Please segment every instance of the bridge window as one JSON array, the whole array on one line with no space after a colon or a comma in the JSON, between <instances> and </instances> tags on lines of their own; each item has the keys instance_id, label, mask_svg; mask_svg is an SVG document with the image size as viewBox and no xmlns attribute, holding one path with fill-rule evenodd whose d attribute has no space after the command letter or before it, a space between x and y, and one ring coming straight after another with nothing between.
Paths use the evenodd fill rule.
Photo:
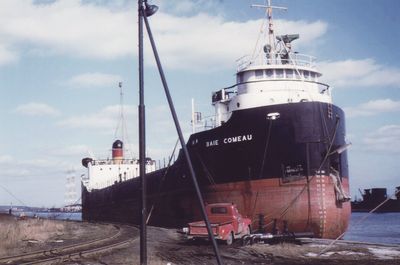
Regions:
<instances>
[{"instance_id":1,"label":"bridge window","mask_svg":"<svg viewBox=\"0 0 400 265\"><path fill-rule=\"evenodd\" d=\"M279 78L283 78L284 76L284 74L283 69L278 69L274 70L276 71L276 77Z\"/></svg>"},{"instance_id":2,"label":"bridge window","mask_svg":"<svg viewBox=\"0 0 400 265\"><path fill-rule=\"evenodd\" d=\"M286 69L286 78L290 79L293 78L293 70L291 69Z\"/></svg>"},{"instance_id":3,"label":"bridge window","mask_svg":"<svg viewBox=\"0 0 400 265\"><path fill-rule=\"evenodd\" d=\"M316 76L314 72L311 72L310 74L312 82L313 81L315 81L315 78Z\"/></svg>"},{"instance_id":4,"label":"bridge window","mask_svg":"<svg viewBox=\"0 0 400 265\"><path fill-rule=\"evenodd\" d=\"M296 79L301 79L302 71L298 70L295 71Z\"/></svg>"},{"instance_id":5,"label":"bridge window","mask_svg":"<svg viewBox=\"0 0 400 265\"><path fill-rule=\"evenodd\" d=\"M237 76L237 83L242 83L244 81L243 78L243 73L238 73Z\"/></svg>"},{"instance_id":6,"label":"bridge window","mask_svg":"<svg viewBox=\"0 0 400 265\"><path fill-rule=\"evenodd\" d=\"M256 79L260 79L263 78L263 70L255 70L255 73Z\"/></svg>"},{"instance_id":7,"label":"bridge window","mask_svg":"<svg viewBox=\"0 0 400 265\"><path fill-rule=\"evenodd\" d=\"M310 72L308 71L304 71L304 78L307 80L309 80L310 76Z\"/></svg>"},{"instance_id":8,"label":"bridge window","mask_svg":"<svg viewBox=\"0 0 400 265\"><path fill-rule=\"evenodd\" d=\"M269 78L273 78L273 70L271 69L267 69L266 72L266 76Z\"/></svg>"}]
</instances>

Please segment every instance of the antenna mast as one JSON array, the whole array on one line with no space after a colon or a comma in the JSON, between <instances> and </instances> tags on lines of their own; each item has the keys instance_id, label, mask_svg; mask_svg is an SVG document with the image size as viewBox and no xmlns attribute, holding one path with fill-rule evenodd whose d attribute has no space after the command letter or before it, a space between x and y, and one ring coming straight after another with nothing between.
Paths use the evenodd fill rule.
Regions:
<instances>
[{"instance_id":1,"label":"antenna mast","mask_svg":"<svg viewBox=\"0 0 400 265\"><path fill-rule=\"evenodd\" d=\"M124 112L123 97L123 93L122 82L119 82L118 85L120 89L120 111L121 127L121 131L122 141L125 141L125 123Z\"/></svg>"},{"instance_id":2,"label":"antenna mast","mask_svg":"<svg viewBox=\"0 0 400 265\"><path fill-rule=\"evenodd\" d=\"M271 1L272 0L268 0L266 5L253 4L251 7L261 8L266 9L266 11L268 18L268 44L264 46L264 50L269 58L271 58L275 60L277 51L276 52L276 47L274 31L273 17L272 14L273 9L278 9L282 10L287 11L287 7L272 6Z\"/></svg>"},{"instance_id":3,"label":"antenna mast","mask_svg":"<svg viewBox=\"0 0 400 265\"><path fill-rule=\"evenodd\" d=\"M120 133L121 141L125 143L125 151L130 154L131 158L133 158L134 157L132 152L130 148L129 147L129 140L128 136L126 123L124 115L124 102L123 83L119 81L118 86L120 90L120 98L119 115L119 119L115 132L114 138L117 139L119 130L121 130Z\"/></svg>"}]
</instances>

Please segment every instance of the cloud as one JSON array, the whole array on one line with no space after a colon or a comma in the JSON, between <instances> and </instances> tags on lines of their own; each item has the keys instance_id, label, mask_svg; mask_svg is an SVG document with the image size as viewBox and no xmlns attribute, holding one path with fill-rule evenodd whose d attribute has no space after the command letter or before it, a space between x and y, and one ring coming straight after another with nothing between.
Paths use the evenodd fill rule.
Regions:
<instances>
[{"instance_id":1,"label":"cloud","mask_svg":"<svg viewBox=\"0 0 400 265\"><path fill-rule=\"evenodd\" d=\"M61 113L60 112L54 108L46 104L42 103L31 102L26 104L20 105L13 111L15 112L23 115L32 116L57 116Z\"/></svg>"},{"instance_id":2,"label":"cloud","mask_svg":"<svg viewBox=\"0 0 400 265\"><path fill-rule=\"evenodd\" d=\"M310 22L303 20L296 21L280 20L274 20L275 32L282 35L295 33L300 35L300 38L294 42L294 46L296 51L302 49L307 49L308 46L312 45L318 40L326 33L328 29L328 25L326 22L319 20L314 22Z\"/></svg>"},{"instance_id":3,"label":"cloud","mask_svg":"<svg viewBox=\"0 0 400 265\"><path fill-rule=\"evenodd\" d=\"M53 158L45 158L25 159L21 158L17 159L11 156L5 155L4 154L3 159L0 159L0 177L12 179L13 178L28 177L30 178L36 176L48 176L55 172L64 171L66 167L66 163L62 161L59 161Z\"/></svg>"},{"instance_id":4,"label":"cloud","mask_svg":"<svg viewBox=\"0 0 400 265\"><path fill-rule=\"evenodd\" d=\"M105 107L98 111L84 115L73 116L58 122L59 126L75 129L104 129L109 131L112 130L113 132L118 125L120 118L120 105L111 105ZM153 126L156 128L165 128L169 126L173 129L173 127L168 106L164 105L160 105L154 107L146 108L146 114L148 126ZM124 105L124 117L126 121L130 121L129 124L137 125L137 122L131 122L137 120L137 106L131 105Z\"/></svg>"},{"instance_id":5,"label":"cloud","mask_svg":"<svg viewBox=\"0 0 400 265\"><path fill-rule=\"evenodd\" d=\"M221 6L219 5L219 1L211 0L171 0L167 1L161 1L158 5L160 6L160 10L164 10L168 13L173 14L179 16L186 16L189 14L194 14L207 11L207 13L214 12L220 12Z\"/></svg>"},{"instance_id":6,"label":"cloud","mask_svg":"<svg viewBox=\"0 0 400 265\"><path fill-rule=\"evenodd\" d=\"M47 157L32 160L19 157L7 163L0 163L0 180L2 184L1 188L6 189L8 194L3 194L0 199L9 203L11 202L16 205L43 206L41 205L52 206L57 205L61 206L63 202L65 190L65 183L68 169L77 168L76 162L69 161ZM77 181L79 181L80 172L78 171L75 176ZM45 188L46 192L42 192Z\"/></svg>"},{"instance_id":7,"label":"cloud","mask_svg":"<svg viewBox=\"0 0 400 265\"><path fill-rule=\"evenodd\" d=\"M121 9L116 11L109 7L92 4L85 4L78 0L62 0L51 2L44 4L35 4L31 1L19 0L4 0L0 2L0 34L7 40L22 49L39 49L48 53L65 54L79 57L92 58L114 58L127 55L131 55L135 53L135 37L134 26L136 22L133 9Z\"/></svg>"},{"instance_id":8,"label":"cloud","mask_svg":"<svg viewBox=\"0 0 400 265\"><path fill-rule=\"evenodd\" d=\"M148 150L148 154L154 158L167 157L170 153L178 137L167 105L160 105L146 108L146 139ZM57 125L64 128L73 129L95 130L99 134L114 135L118 125L118 131L117 136L121 138L121 125L118 123L120 119L120 105L113 105L102 108L101 110L83 115L69 117L58 122ZM136 154L136 141L138 139L137 122L137 106L129 105L124 105L124 116L126 121L130 121L125 125L127 126L125 134L127 144L132 143L131 147L135 147L131 151ZM87 154L88 150L95 150L97 153L92 155L99 156L108 150L100 150L96 147L88 147L81 145L77 145L57 151L51 151L52 154L61 155L68 155L73 153L82 155ZM184 132L190 131L190 127L185 123L180 125Z\"/></svg>"},{"instance_id":9,"label":"cloud","mask_svg":"<svg viewBox=\"0 0 400 265\"><path fill-rule=\"evenodd\" d=\"M201 13L190 17L178 17L167 14L159 14L153 24L153 29L160 52L167 67L177 69L193 69L199 71L209 71L218 70L235 67L235 61L244 55L252 53L259 31L262 20L250 20L243 22L226 21L220 16L213 16ZM295 28L297 32L304 35L303 40L299 41L299 45L306 46L305 44L311 42L325 33L327 27L326 23L319 21L310 23L303 21L287 21L281 20L277 23L282 30L292 32Z\"/></svg>"},{"instance_id":10,"label":"cloud","mask_svg":"<svg viewBox=\"0 0 400 265\"><path fill-rule=\"evenodd\" d=\"M120 105L111 105L104 108L97 112L75 116L70 117L63 120L57 123L59 126L64 127L75 129L101 129L106 132L109 133L113 132L115 129L119 120L120 110ZM124 105L124 112L125 118L130 120L136 113L136 107L128 105Z\"/></svg>"},{"instance_id":11,"label":"cloud","mask_svg":"<svg viewBox=\"0 0 400 265\"><path fill-rule=\"evenodd\" d=\"M400 111L400 101L394 101L390 99L378 99L376 100L372 100L365 103L363 103L355 107L350 107L344 108L347 117L350 117L355 118L353 117L371 116L376 115L381 113L390 112Z\"/></svg>"},{"instance_id":12,"label":"cloud","mask_svg":"<svg viewBox=\"0 0 400 265\"><path fill-rule=\"evenodd\" d=\"M81 156L88 153L89 147L86 145L72 145L68 146L56 148L55 148L49 151L50 156L51 155L58 156L66 157L64 156Z\"/></svg>"},{"instance_id":13,"label":"cloud","mask_svg":"<svg viewBox=\"0 0 400 265\"><path fill-rule=\"evenodd\" d=\"M386 125L373 132L369 133L363 138L364 148L370 151L374 151L388 153L393 153L397 154L400 153L400 125Z\"/></svg>"},{"instance_id":14,"label":"cloud","mask_svg":"<svg viewBox=\"0 0 400 265\"><path fill-rule=\"evenodd\" d=\"M7 64L12 63L18 60L18 55L13 51L5 45L2 45L0 41L0 66L3 65Z\"/></svg>"},{"instance_id":15,"label":"cloud","mask_svg":"<svg viewBox=\"0 0 400 265\"><path fill-rule=\"evenodd\" d=\"M170 4L168 0L167 3L163 3L162 2L163 7L167 8L171 13L178 14L186 13L191 12L195 10L197 5L196 4L194 1L186 0L182 0L178 1L172 1Z\"/></svg>"},{"instance_id":16,"label":"cloud","mask_svg":"<svg viewBox=\"0 0 400 265\"><path fill-rule=\"evenodd\" d=\"M389 86L398 87L400 82L400 69L398 68L389 67L376 63L372 58L366 58L368 59L356 60L348 59L350 60L331 62L333 61L322 62L318 65L324 75L321 80L329 84L334 87L370 87L372 86L385 87Z\"/></svg>"},{"instance_id":17,"label":"cloud","mask_svg":"<svg viewBox=\"0 0 400 265\"><path fill-rule=\"evenodd\" d=\"M137 21L134 5L125 4L125 8L108 5L101 5L96 1L60 0L43 4L35 4L30 1L18 0L2 0L0 4L0 34L19 51L39 55L46 54L51 55L58 54L84 58L113 59L136 55ZM216 3L206 0L185 1L175 5L165 4L169 7L174 6L175 11L171 8L165 10L174 13L178 8L180 16L159 11L155 20L151 17L150 22L162 60L166 67L177 69L185 69L201 71L209 71L234 67L235 60L246 54L250 54L257 38L262 20L250 20L242 22L237 22L224 19L222 15L217 13L212 15L200 13L210 9ZM327 31L327 23L320 21L313 22L276 20L276 27L281 29L285 33L294 31L299 32L302 36L298 42L300 46L307 47ZM149 46L146 42L146 50L147 56L152 56ZM10 59L14 58L12 53L7 49Z\"/></svg>"},{"instance_id":18,"label":"cloud","mask_svg":"<svg viewBox=\"0 0 400 265\"><path fill-rule=\"evenodd\" d=\"M69 81L70 84L74 86L83 87L104 87L115 86L120 82L122 81L122 77L118 75L111 74L97 73L85 73L83 74L77 75L72 77Z\"/></svg>"},{"instance_id":19,"label":"cloud","mask_svg":"<svg viewBox=\"0 0 400 265\"><path fill-rule=\"evenodd\" d=\"M9 163L13 161L14 159L12 156L8 155L0 155L0 165L5 163Z\"/></svg>"}]
</instances>

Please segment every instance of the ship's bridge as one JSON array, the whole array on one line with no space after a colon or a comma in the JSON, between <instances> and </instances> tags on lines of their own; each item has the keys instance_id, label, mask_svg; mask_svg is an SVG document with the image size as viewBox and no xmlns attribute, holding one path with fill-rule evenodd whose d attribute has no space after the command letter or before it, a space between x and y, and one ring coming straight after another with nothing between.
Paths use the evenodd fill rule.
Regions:
<instances>
[{"instance_id":1,"label":"ship's bridge","mask_svg":"<svg viewBox=\"0 0 400 265\"><path fill-rule=\"evenodd\" d=\"M331 97L328 85L318 82L322 74L315 68L315 58L307 55L301 55L296 53L289 57L284 54L275 54L275 59L265 57L261 60L252 60L240 63L236 76L237 78L237 96L248 94L246 101L255 94L263 100L256 104L252 101L249 101L249 107L254 107L266 105L289 103L293 102L316 101L331 103Z\"/></svg>"},{"instance_id":2,"label":"ship's bridge","mask_svg":"<svg viewBox=\"0 0 400 265\"><path fill-rule=\"evenodd\" d=\"M315 68L315 58L309 56L297 54L287 59L282 59L284 55L276 54L276 59L273 60L266 57L261 61L253 60L240 63L236 76L237 82L234 86L222 89L213 93L212 103L215 108L215 126L218 126L227 121L233 111L271 105L315 101L329 103L333 103L328 85L319 82L319 78L322 74Z\"/></svg>"},{"instance_id":3,"label":"ship's bridge","mask_svg":"<svg viewBox=\"0 0 400 265\"><path fill-rule=\"evenodd\" d=\"M316 69L316 61L315 57L299 53L292 50L292 42L300 37L298 34L283 35L275 36L274 33L271 13L273 6L269 5L261 7L267 8L269 14L268 19L268 36L269 42L260 48L255 49L256 53L251 56L245 56L238 60L238 66L236 74L236 85L221 89L213 93L212 98L212 104L215 109L215 115L211 118L209 122L199 121L193 118L193 132L197 128L197 124L205 124L203 129L207 129L219 126L228 121L233 112L254 108L282 104L294 104L304 102L321 102L331 104L332 100L329 85L319 82L319 78L323 75Z\"/></svg>"}]
</instances>

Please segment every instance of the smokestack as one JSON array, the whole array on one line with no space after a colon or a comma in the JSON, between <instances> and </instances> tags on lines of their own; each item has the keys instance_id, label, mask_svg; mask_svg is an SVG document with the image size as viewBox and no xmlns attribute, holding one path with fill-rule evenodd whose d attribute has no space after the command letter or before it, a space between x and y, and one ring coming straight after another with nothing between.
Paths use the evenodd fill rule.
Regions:
<instances>
[{"instance_id":1,"label":"smokestack","mask_svg":"<svg viewBox=\"0 0 400 265\"><path fill-rule=\"evenodd\" d=\"M122 161L124 157L123 154L123 142L119 140L117 140L113 143L112 148L112 158L115 164L120 164Z\"/></svg>"}]
</instances>

